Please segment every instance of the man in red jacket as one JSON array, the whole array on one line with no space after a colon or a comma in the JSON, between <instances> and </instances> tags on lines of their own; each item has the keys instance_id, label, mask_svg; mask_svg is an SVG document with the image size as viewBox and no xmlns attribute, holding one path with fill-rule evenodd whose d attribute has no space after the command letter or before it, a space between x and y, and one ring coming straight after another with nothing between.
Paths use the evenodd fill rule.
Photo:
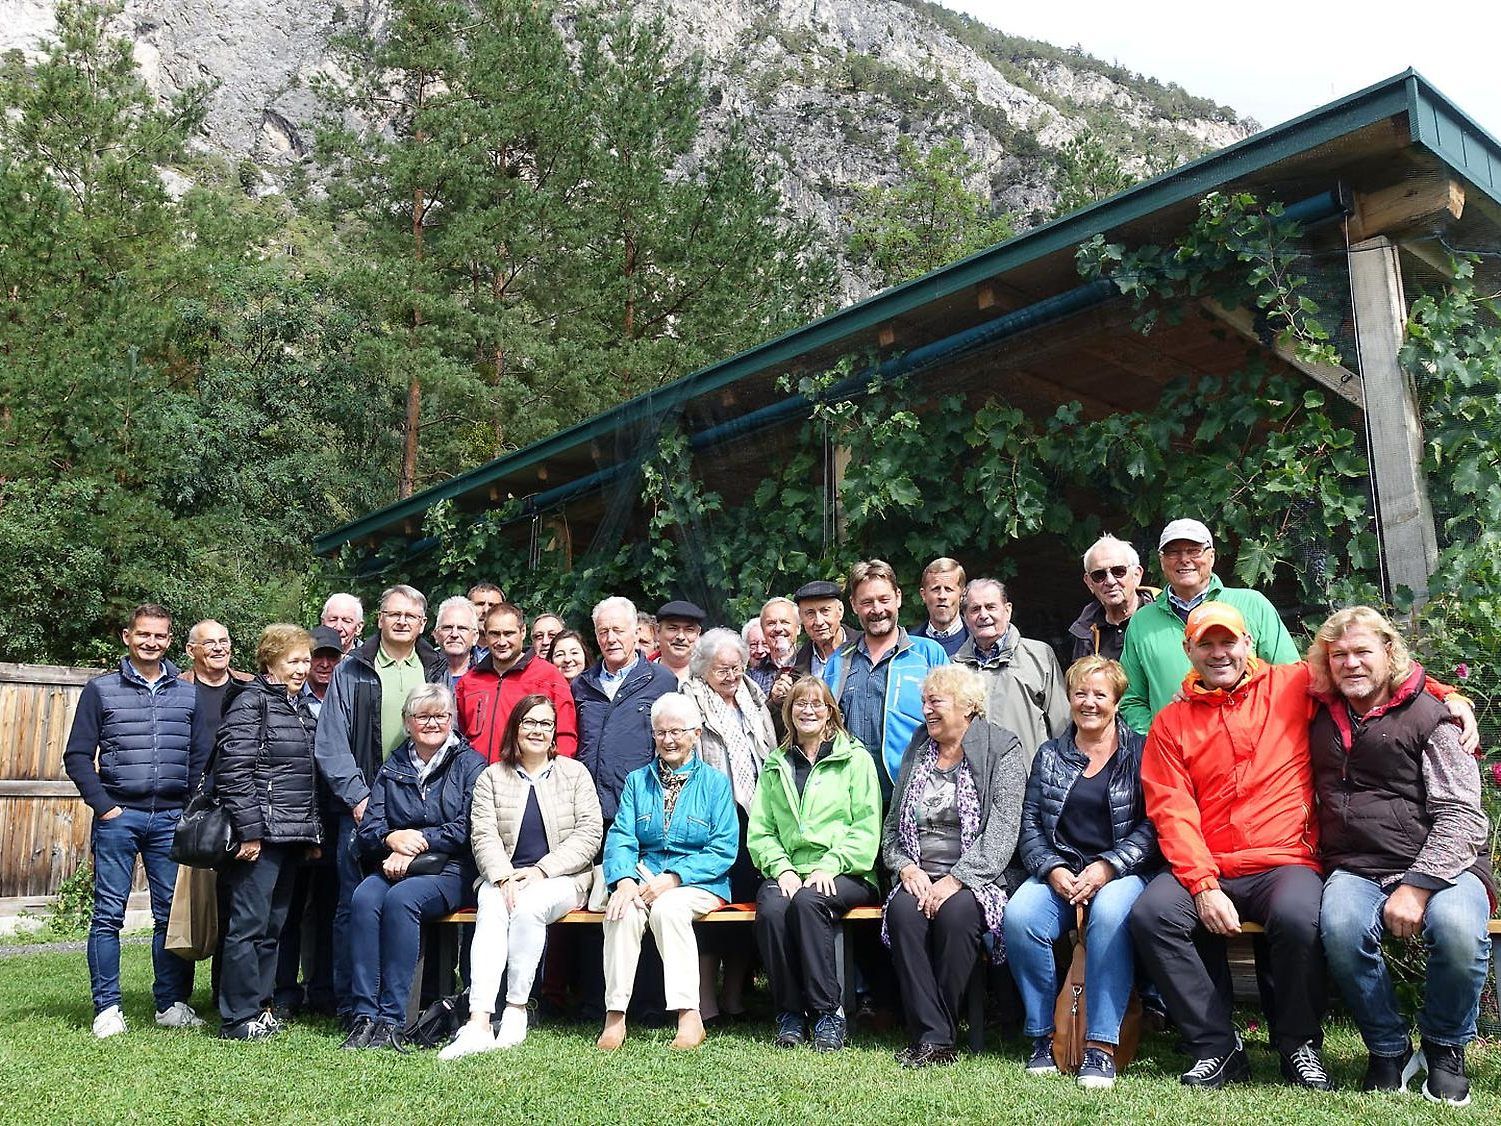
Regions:
<instances>
[{"instance_id":1,"label":"man in red jacket","mask_svg":"<svg viewBox=\"0 0 1501 1126\"><path fill-rule=\"evenodd\" d=\"M1180 1079L1187 1086L1214 1088L1250 1078L1249 1060L1232 1024L1229 980L1221 942L1213 973L1204 960L1205 937L1239 935L1243 918L1264 925L1271 956L1269 979L1276 1016L1272 1036L1288 1083L1322 1091L1334 1087L1320 1056L1326 980L1318 923L1323 883L1316 858L1317 834L1307 733L1311 709L1305 664L1270 666L1255 657L1254 642L1239 611L1223 602L1204 602L1188 616L1183 644L1193 667L1178 699L1153 719L1140 769L1146 807L1171 870L1158 874L1132 908L1131 927L1139 957L1157 985L1196 1062Z\"/></svg>"},{"instance_id":2,"label":"man in red jacket","mask_svg":"<svg viewBox=\"0 0 1501 1126\"><path fill-rule=\"evenodd\" d=\"M489 651L457 682L456 701L459 728L474 749L492 763L500 760L505 727L516 704L528 694L542 694L552 701L556 714L556 740L558 754L575 758L577 747L576 709L569 683L555 667L537 655L526 643L526 623L522 609L502 601L485 617L483 639Z\"/></svg>"}]
</instances>

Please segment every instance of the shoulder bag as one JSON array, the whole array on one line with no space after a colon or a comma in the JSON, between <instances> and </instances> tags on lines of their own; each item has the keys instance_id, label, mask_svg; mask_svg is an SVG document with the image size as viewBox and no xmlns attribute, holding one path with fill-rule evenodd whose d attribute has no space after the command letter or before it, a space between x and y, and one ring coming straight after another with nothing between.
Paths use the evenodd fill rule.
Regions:
<instances>
[{"instance_id":1,"label":"shoulder bag","mask_svg":"<svg viewBox=\"0 0 1501 1126\"><path fill-rule=\"evenodd\" d=\"M1072 956L1068 972L1055 1003L1053 1042L1053 1057L1059 1072L1076 1075L1081 1065L1087 1034L1086 961L1085 937L1087 912L1080 904L1076 909L1076 927L1072 941ZM1119 1032L1114 1061L1117 1073L1123 1072L1134 1058L1140 1041L1142 1025L1142 1004L1137 991L1133 988Z\"/></svg>"}]
</instances>

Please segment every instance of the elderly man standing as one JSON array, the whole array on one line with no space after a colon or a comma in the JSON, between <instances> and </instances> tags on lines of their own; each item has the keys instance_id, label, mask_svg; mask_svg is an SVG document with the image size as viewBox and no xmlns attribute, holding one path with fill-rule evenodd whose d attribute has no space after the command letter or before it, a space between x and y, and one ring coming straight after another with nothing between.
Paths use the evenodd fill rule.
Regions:
<instances>
[{"instance_id":1,"label":"elderly man standing","mask_svg":"<svg viewBox=\"0 0 1501 1126\"><path fill-rule=\"evenodd\" d=\"M324 605L320 615L320 624L336 630L340 635L343 653L347 655L360 640L364 624L364 613L361 601L352 594L340 592L330 595Z\"/></svg>"},{"instance_id":2,"label":"elderly man standing","mask_svg":"<svg viewBox=\"0 0 1501 1126\"><path fill-rule=\"evenodd\" d=\"M1027 770L1039 746L1062 733L1069 723L1070 707L1062 671L1050 645L1021 637L1012 623L1012 608L1003 583L990 577L971 581L963 592L962 607L969 638L957 652L953 661L975 668L986 685L986 718L1020 737Z\"/></svg>"},{"instance_id":3,"label":"elderly man standing","mask_svg":"<svg viewBox=\"0 0 1501 1126\"><path fill-rule=\"evenodd\" d=\"M1308 656L1314 689L1320 703L1309 737L1318 807L1321 857L1328 875L1323 894L1321 932L1330 972L1370 1052L1363 1090L1398 1091L1420 1070L1428 1071L1422 1093L1431 1101L1464 1107L1470 1100L1464 1048L1475 1037L1478 1006L1489 963L1488 919L1496 901L1496 884L1488 856L1490 827L1482 807L1480 772L1448 710L1424 690L1425 675L1390 622L1369 606L1339 610L1319 629ZM1408 1019L1401 1013L1381 945L1385 932L1403 940L1421 936L1426 957L1426 979L1417 1020L1422 1048L1414 1055Z\"/></svg>"},{"instance_id":4,"label":"elderly man standing","mask_svg":"<svg viewBox=\"0 0 1501 1126\"><path fill-rule=\"evenodd\" d=\"M432 635L433 644L443 653L447 663L446 687L455 692L458 680L477 663L476 650L481 624L470 600L462 596L452 596L440 604Z\"/></svg>"},{"instance_id":5,"label":"elderly man standing","mask_svg":"<svg viewBox=\"0 0 1501 1126\"><path fill-rule=\"evenodd\" d=\"M189 631L185 649L192 663L190 668L179 675L182 681L193 685L195 694L189 790L195 789L212 752L227 700L228 690L232 681L243 682L251 680L251 675L231 668L232 644L227 629L220 623L210 619L195 623Z\"/></svg>"},{"instance_id":6,"label":"elderly man standing","mask_svg":"<svg viewBox=\"0 0 1501 1126\"><path fill-rule=\"evenodd\" d=\"M425 595L406 584L388 588L380 598L377 635L355 648L336 669L320 711L314 747L319 772L341 809L335 859L339 878L339 900L335 914L334 985L341 1017L353 1013L350 954L354 938L348 932L350 904L354 891L363 878L355 835L356 824L362 818L375 776L390 753L407 738L402 709L411 690L424 683L445 683L449 671L448 660L422 638L427 609Z\"/></svg>"},{"instance_id":7,"label":"elderly man standing","mask_svg":"<svg viewBox=\"0 0 1501 1126\"><path fill-rule=\"evenodd\" d=\"M863 630L862 636L836 650L823 669L823 677L840 703L848 731L875 757L883 807L887 805L905 752L918 725L922 722L921 684L933 667L949 664L949 658L937 641L910 636L897 622L903 598L893 570L887 562L876 559L855 564L849 582L852 605Z\"/></svg>"},{"instance_id":8,"label":"elderly man standing","mask_svg":"<svg viewBox=\"0 0 1501 1126\"><path fill-rule=\"evenodd\" d=\"M952 660L969 636L961 611L961 598L966 582L966 573L957 560L947 557L940 557L929 563L922 573L919 593L927 611L927 620L919 627L911 631L914 637L925 637L938 642Z\"/></svg>"},{"instance_id":9,"label":"elderly man standing","mask_svg":"<svg viewBox=\"0 0 1501 1126\"><path fill-rule=\"evenodd\" d=\"M813 580L798 588L793 597L803 629L808 639L798 650L794 658L794 668L799 672L822 678L827 662L839 648L859 640L862 634L857 630L848 629L843 625L844 609L843 589L837 583L826 580Z\"/></svg>"},{"instance_id":10,"label":"elderly man standing","mask_svg":"<svg viewBox=\"0 0 1501 1126\"><path fill-rule=\"evenodd\" d=\"M701 636L706 615L705 611L693 603L683 600L675 600L662 605L656 614L659 649L658 662L672 672L680 686L689 679L689 661L693 647Z\"/></svg>"},{"instance_id":11,"label":"elderly man standing","mask_svg":"<svg viewBox=\"0 0 1501 1126\"><path fill-rule=\"evenodd\" d=\"M777 595L766 601L760 610L759 621L768 652L761 669L765 679L752 672L752 677L766 694L773 717L777 724L778 738L783 733L780 721L781 704L797 675L795 662L799 632L799 607L793 600Z\"/></svg>"},{"instance_id":12,"label":"elderly man standing","mask_svg":"<svg viewBox=\"0 0 1501 1126\"><path fill-rule=\"evenodd\" d=\"M171 618L166 608L150 603L136 607L121 635L127 652L115 670L90 680L81 693L63 756L65 770L92 812L91 847L94 882L93 910L86 951L94 1005L93 1034L101 1039L128 1031L121 1004L119 939L137 856L141 858L148 882L154 926L152 953L156 1023L166 1027L194 1027L203 1023L187 1004L192 988L192 964L166 951L165 938L178 867L169 857L174 832L189 795L191 734L195 702L194 689L179 678L177 668L165 657L171 646Z\"/></svg>"},{"instance_id":13,"label":"elderly man standing","mask_svg":"<svg viewBox=\"0 0 1501 1126\"><path fill-rule=\"evenodd\" d=\"M1068 630L1073 642L1071 660L1075 661L1087 656L1098 656L1119 661L1123 651L1126 628L1131 618L1141 607L1154 601L1158 593L1156 588L1140 585L1144 573L1136 549L1129 543L1107 533L1099 538L1083 556L1084 584L1093 597Z\"/></svg>"},{"instance_id":14,"label":"elderly man standing","mask_svg":"<svg viewBox=\"0 0 1501 1126\"><path fill-rule=\"evenodd\" d=\"M1193 608L1206 601L1225 602L1239 610L1255 639L1255 655L1272 665L1296 662L1300 656L1272 603L1255 590L1225 587L1213 570L1216 556L1211 535L1205 525L1194 519L1177 519L1165 526L1159 540L1159 557L1168 586L1162 597L1138 609L1126 633L1121 662L1128 678L1128 688L1120 706L1120 716L1136 731L1146 734L1154 717L1172 698L1190 667L1183 645L1184 624Z\"/></svg>"},{"instance_id":15,"label":"elderly man standing","mask_svg":"<svg viewBox=\"0 0 1501 1126\"><path fill-rule=\"evenodd\" d=\"M615 816L622 788L629 773L651 761L653 750L650 706L658 697L677 690L677 678L668 667L647 661L637 649L637 612L633 603L622 597L610 597L595 605L592 615L601 660L574 679L571 689L577 711L579 758L594 778L607 830Z\"/></svg>"}]
</instances>

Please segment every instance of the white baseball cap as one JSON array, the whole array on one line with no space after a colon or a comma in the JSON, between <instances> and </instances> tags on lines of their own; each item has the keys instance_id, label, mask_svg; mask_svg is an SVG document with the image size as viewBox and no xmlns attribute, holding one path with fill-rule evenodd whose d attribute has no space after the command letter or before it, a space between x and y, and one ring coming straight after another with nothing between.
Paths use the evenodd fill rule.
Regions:
<instances>
[{"instance_id":1,"label":"white baseball cap","mask_svg":"<svg viewBox=\"0 0 1501 1126\"><path fill-rule=\"evenodd\" d=\"M1200 544L1206 548L1213 548L1213 539L1206 525L1196 519L1177 519L1170 522L1164 527L1159 540L1159 552L1172 542L1180 540L1185 540Z\"/></svg>"}]
</instances>

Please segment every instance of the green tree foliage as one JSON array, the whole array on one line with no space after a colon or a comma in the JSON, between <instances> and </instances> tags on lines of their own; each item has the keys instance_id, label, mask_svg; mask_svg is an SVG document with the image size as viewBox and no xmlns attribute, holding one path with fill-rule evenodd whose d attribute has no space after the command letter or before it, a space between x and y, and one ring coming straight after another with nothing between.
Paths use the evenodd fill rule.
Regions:
<instances>
[{"instance_id":1,"label":"green tree foliage","mask_svg":"<svg viewBox=\"0 0 1501 1126\"><path fill-rule=\"evenodd\" d=\"M1010 237L1015 233L1009 215L994 213L988 199L970 189L966 183L983 169L956 137L942 142L924 155L910 138L903 136L898 143L899 180L895 185L859 188L848 247L851 259L870 268L882 287L897 285Z\"/></svg>"},{"instance_id":2,"label":"green tree foliage","mask_svg":"<svg viewBox=\"0 0 1501 1126\"><path fill-rule=\"evenodd\" d=\"M1057 208L1058 214L1066 214L1130 187L1138 178L1122 167L1120 155L1087 128L1059 149L1055 157L1059 198Z\"/></svg>"}]
</instances>

